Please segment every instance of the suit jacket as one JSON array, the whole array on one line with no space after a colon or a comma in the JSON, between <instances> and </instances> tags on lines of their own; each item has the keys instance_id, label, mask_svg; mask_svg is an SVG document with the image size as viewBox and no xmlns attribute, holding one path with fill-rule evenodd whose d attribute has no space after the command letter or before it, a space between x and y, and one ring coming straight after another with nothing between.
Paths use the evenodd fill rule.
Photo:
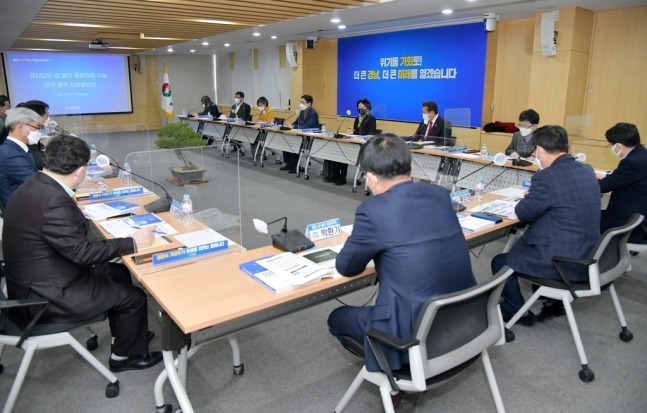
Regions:
<instances>
[{"instance_id":1,"label":"suit jacket","mask_svg":"<svg viewBox=\"0 0 647 413\"><path fill-rule=\"evenodd\" d=\"M436 119L431 130L427 136L427 139L425 139L425 135L427 131L428 124L423 121L420 122L418 127L414 135L420 136L422 140L429 140L429 137L437 137L450 138L452 135L452 130L451 126L447 125L444 118L439 115Z\"/></svg>"},{"instance_id":2,"label":"suit jacket","mask_svg":"<svg viewBox=\"0 0 647 413\"><path fill-rule=\"evenodd\" d=\"M647 217L647 152L643 145L639 144L630 151L625 158L620 161L616 170L598 182L602 193L612 191L610 199L606 210L602 211L601 224L601 231L626 224L630 216L637 212ZM630 242L647 242L647 235L641 228L637 228L630 236Z\"/></svg>"},{"instance_id":3,"label":"suit jacket","mask_svg":"<svg viewBox=\"0 0 647 413\"><path fill-rule=\"evenodd\" d=\"M214 102L212 102L207 106L206 106L204 111L198 114L203 115L210 115L214 117L215 118L219 118L220 114L218 107Z\"/></svg>"},{"instance_id":4,"label":"suit jacket","mask_svg":"<svg viewBox=\"0 0 647 413\"><path fill-rule=\"evenodd\" d=\"M369 113L365 115L360 124L360 116L356 117L354 121L353 130L355 135L374 135L376 132L376 118L371 114Z\"/></svg>"},{"instance_id":5,"label":"suit jacket","mask_svg":"<svg viewBox=\"0 0 647 413\"><path fill-rule=\"evenodd\" d=\"M249 122L250 119L251 109L250 105L244 102L239 106L239 107L237 111L236 110L236 104L232 105L230 114L229 118L239 118Z\"/></svg>"},{"instance_id":6,"label":"suit jacket","mask_svg":"<svg viewBox=\"0 0 647 413\"><path fill-rule=\"evenodd\" d=\"M411 335L421 308L431 297L461 290L477 284L472 273L467 244L446 190L436 185L408 182L394 186L383 194L369 198L357 208L353 230L336 259L336 268L342 275L351 276L362 272L370 259L374 260L380 283L379 292L371 313L371 322L367 329L376 328L401 338L407 338ZM408 360L407 352L387 351L387 358L392 369L397 369ZM364 344L367 368L372 372L379 369L366 340Z\"/></svg>"},{"instance_id":7,"label":"suit jacket","mask_svg":"<svg viewBox=\"0 0 647 413\"><path fill-rule=\"evenodd\" d=\"M510 143L505 152L506 155L509 155L515 152L519 153L521 155L528 155L532 151L533 147L531 141L532 134L528 136L528 141L523 137L520 132L516 131L513 135Z\"/></svg>"},{"instance_id":8,"label":"suit jacket","mask_svg":"<svg viewBox=\"0 0 647 413\"><path fill-rule=\"evenodd\" d=\"M10 140L6 140L0 147L0 203L5 207L9 198L19 186L34 175L37 171L36 167L32 158L17 144Z\"/></svg>"},{"instance_id":9,"label":"suit jacket","mask_svg":"<svg viewBox=\"0 0 647 413\"><path fill-rule=\"evenodd\" d=\"M304 129L308 129L319 128L320 125L317 111L314 108L310 107L302 111L301 110L297 119L293 124L293 128Z\"/></svg>"},{"instance_id":10,"label":"suit jacket","mask_svg":"<svg viewBox=\"0 0 647 413\"><path fill-rule=\"evenodd\" d=\"M551 166L534 174L529 192L516 206L515 211L518 218L530 224L525 233L510 250L506 263L516 271L534 277L549 279L561 279L552 262L553 256L563 256L575 258L586 258L599 238L600 200L599 187L593 169L588 165L577 162L570 154L565 154L555 160ZM568 276L573 281L588 281L588 273L584 271L575 271Z\"/></svg>"},{"instance_id":11,"label":"suit jacket","mask_svg":"<svg viewBox=\"0 0 647 413\"><path fill-rule=\"evenodd\" d=\"M121 238L99 241L90 241L87 236L88 222L74 201L56 180L40 172L15 191L6 208L3 232L3 247L9 299L46 298L51 301L40 322L73 322L86 320L108 310L114 301L112 297L119 292L107 277L90 275L90 269L93 265L106 262L114 258L134 252L134 242L132 238ZM34 315L29 309L12 315L16 322L21 326Z\"/></svg>"}]
</instances>

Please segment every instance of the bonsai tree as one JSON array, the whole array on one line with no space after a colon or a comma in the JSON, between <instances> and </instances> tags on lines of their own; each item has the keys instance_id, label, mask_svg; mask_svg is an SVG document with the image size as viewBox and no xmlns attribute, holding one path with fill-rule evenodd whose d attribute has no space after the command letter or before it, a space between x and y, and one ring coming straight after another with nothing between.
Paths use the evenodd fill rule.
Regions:
<instances>
[{"instance_id":1,"label":"bonsai tree","mask_svg":"<svg viewBox=\"0 0 647 413\"><path fill-rule=\"evenodd\" d=\"M166 149L170 148L191 147L203 146L208 142L202 138L202 135L194 131L188 123L178 122L180 123L170 123L163 126L158 130L156 144L159 148Z\"/></svg>"}]
</instances>

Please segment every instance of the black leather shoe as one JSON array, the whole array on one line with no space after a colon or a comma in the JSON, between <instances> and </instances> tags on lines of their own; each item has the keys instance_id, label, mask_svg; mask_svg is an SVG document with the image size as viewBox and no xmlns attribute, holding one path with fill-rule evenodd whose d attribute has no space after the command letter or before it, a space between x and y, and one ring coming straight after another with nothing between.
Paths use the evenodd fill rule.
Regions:
<instances>
[{"instance_id":1,"label":"black leather shoe","mask_svg":"<svg viewBox=\"0 0 647 413\"><path fill-rule=\"evenodd\" d=\"M517 322L525 326L530 326L534 325L537 319L537 318L533 312L529 310L526 315L522 316ZM507 323L514 315L515 314L503 312L502 311L502 315L503 321Z\"/></svg>"},{"instance_id":2,"label":"black leather shoe","mask_svg":"<svg viewBox=\"0 0 647 413\"><path fill-rule=\"evenodd\" d=\"M119 372L129 370L143 370L154 366L162 360L162 352L158 351L150 352L144 355L139 355L129 356L125 359L120 361L109 359L109 369L113 372Z\"/></svg>"},{"instance_id":3,"label":"black leather shoe","mask_svg":"<svg viewBox=\"0 0 647 413\"><path fill-rule=\"evenodd\" d=\"M294 169L294 167L290 164L286 163L282 165L279 169L281 170L285 170Z\"/></svg>"},{"instance_id":4,"label":"black leather shoe","mask_svg":"<svg viewBox=\"0 0 647 413\"><path fill-rule=\"evenodd\" d=\"M557 302L552 304L548 304L544 303L540 312L537 317L537 321L543 321L552 319L556 317L563 316L565 315L565 310L562 302Z\"/></svg>"},{"instance_id":5,"label":"black leather shoe","mask_svg":"<svg viewBox=\"0 0 647 413\"><path fill-rule=\"evenodd\" d=\"M400 391L394 395L391 395L391 399L393 406L394 409L399 405L401 401L404 396L404 392L402 391Z\"/></svg>"},{"instance_id":6,"label":"black leather shoe","mask_svg":"<svg viewBox=\"0 0 647 413\"><path fill-rule=\"evenodd\" d=\"M296 168L290 168L288 171L289 174L293 174L296 173Z\"/></svg>"},{"instance_id":7,"label":"black leather shoe","mask_svg":"<svg viewBox=\"0 0 647 413\"><path fill-rule=\"evenodd\" d=\"M344 178L337 178L339 179L335 179L335 185L338 186L345 185L347 184L347 180Z\"/></svg>"}]
</instances>

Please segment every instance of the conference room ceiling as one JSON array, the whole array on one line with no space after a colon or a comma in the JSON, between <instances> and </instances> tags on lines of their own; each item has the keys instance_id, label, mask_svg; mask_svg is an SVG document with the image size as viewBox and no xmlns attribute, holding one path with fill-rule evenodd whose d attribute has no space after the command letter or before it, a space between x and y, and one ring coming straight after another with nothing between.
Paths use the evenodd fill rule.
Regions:
<instances>
[{"instance_id":1,"label":"conference room ceiling","mask_svg":"<svg viewBox=\"0 0 647 413\"><path fill-rule=\"evenodd\" d=\"M308 38L342 37L390 30L407 29L481 21L484 12L500 13L502 20L534 16L537 10L578 6L592 10L629 7L644 5L646 0L328 0L36 0L23 1L2 0L0 4L0 50L33 50L79 52L98 52L88 48L90 42L99 39L111 45L107 53L134 54L212 54L270 47ZM441 13L448 6L454 10L452 14ZM339 23L330 22L333 17L341 19ZM173 52L167 51L168 46L173 46Z\"/></svg>"}]
</instances>

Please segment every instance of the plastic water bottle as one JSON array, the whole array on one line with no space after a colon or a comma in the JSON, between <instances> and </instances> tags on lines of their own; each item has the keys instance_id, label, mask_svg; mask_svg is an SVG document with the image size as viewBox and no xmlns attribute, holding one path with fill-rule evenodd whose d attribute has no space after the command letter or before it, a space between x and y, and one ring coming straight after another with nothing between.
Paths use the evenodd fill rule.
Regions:
<instances>
[{"instance_id":1,"label":"plastic water bottle","mask_svg":"<svg viewBox=\"0 0 647 413\"><path fill-rule=\"evenodd\" d=\"M97 153L96 149L95 144L91 144L90 151L90 163L96 163Z\"/></svg>"},{"instance_id":2,"label":"plastic water bottle","mask_svg":"<svg viewBox=\"0 0 647 413\"><path fill-rule=\"evenodd\" d=\"M123 179L124 180L122 180L124 184L128 185L132 184L132 181L131 168L128 162L125 162L124 164Z\"/></svg>"},{"instance_id":3,"label":"plastic water bottle","mask_svg":"<svg viewBox=\"0 0 647 413\"><path fill-rule=\"evenodd\" d=\"M481 158L485 160L487 158L488 152L488 148L486 143L483 143L480 150Z\"/></svg>"},{"instance_id":4,"label":"plastic water bottle","mask_svg":"<svg viewBox=\"0 0 647 413\"><path fill-rule=\"evenodd\" d=\"M192 201L189 194L184 194L182 202L182 221L184 225L188 226L193 223L193 208Z\"/></svg>"},{"instance_id":5,"label":"plastic water bottle","mask_svg":"<svg viewBox=\"0 0 647 413\"><path fill-rule=\"evenodd\" d=\"M484 180L482 175L479 175L475 187L476 197L479 202L483 200L485 188L485 185Z\"/></svg>"},{"instance_id":6,"label":"plastic water bottle","mask_svg":"<svg viewBox=\"0 0 647 413\"><path fill-rule=\"evenodd\" d=\"M321 134L324 136L326 136L326 126L323 124L322 123L321 130Z\"/></svg>"}]
</instances>

